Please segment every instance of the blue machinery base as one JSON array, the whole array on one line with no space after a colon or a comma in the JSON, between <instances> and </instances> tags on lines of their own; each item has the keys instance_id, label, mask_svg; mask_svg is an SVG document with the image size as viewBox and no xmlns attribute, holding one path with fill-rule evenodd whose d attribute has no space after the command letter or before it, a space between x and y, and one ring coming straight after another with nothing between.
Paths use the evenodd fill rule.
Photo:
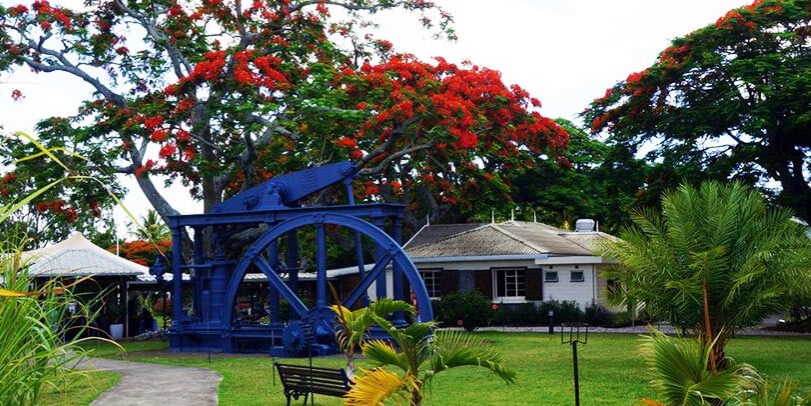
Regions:
<instances>
[{"instance_id":1,"label":"blue machinery base","mask_svg":"<svg viewBox=\"0 0 811 406\"><path fill-rule=\"evenodd\" d=\"M281 356L328 355L339 351L334 338L334 316L328 307L333 301L327 288L327 265L326 228L336 226L353 232L358 273L353 286L348 286L341 302L346 307L353 308L363 304L371 290L376 297L390 297L403 300L407 290L412 291L419 310L416 321L427 321L433 318L430 300L419 272L399 244L404 206L393 204L354 205L351 181L357 172L350 163L344 162L279 176L245 191L217 205L210 213L169 217L173 238L171 265L172 281L163 281L163 264L159 261L151 270L161 283L171 284L173 324L170 329L170 349L175 351L263 352ZM268 324L246 324L239 321L234 311L239 290L246 274L260 272L267 278L269 290L268 303L273 305ZM315 228L315 285L314 304L308 308L298 296L298 246L296 232L303 228ZM348 205L322 207L296 207L301 199L342 181L347 187ZM230 240L235 234L265 225L265 232L253 241L239 258L227 258ZM193 260L186 264L182 259L184 231L193 231ZM373 242L375 267L366 271L361 238ZM290 305L291 319L283 325L278 311L281 298ZM191 291L191 312L196 316L188 317L183 301L184 291ZM285 258L280 258L279 245L286 243Z\"/></svg>"}]
</instances>

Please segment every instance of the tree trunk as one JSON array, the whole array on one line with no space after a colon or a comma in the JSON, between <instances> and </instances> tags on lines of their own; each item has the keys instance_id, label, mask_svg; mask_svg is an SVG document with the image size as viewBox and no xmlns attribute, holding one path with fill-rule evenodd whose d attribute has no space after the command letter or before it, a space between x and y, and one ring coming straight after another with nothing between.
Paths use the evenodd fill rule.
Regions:
<instances>
[{"instance_id":1,"label":"tree trunk","mask_svg":"<svg viewBox=\"0 0 811 406\"><path fill-rule=\"evenodd\" d=\"M423 385L419 384L411 390L411 401L410 405L413 406L421 406L422 400L422 386Z\"/></svg>"},{"instance_id":2,"label":"tree trunk","mask_svg":"<svg viewBox=\"0 0 811 406\"><path fill-rule=\"evenodd\" d=\"M350 380L354 380L354 372L355 368L354 359L354 354L352 353L347 353L347 361L346 374L348 379Z\"/></svg>"}]
</instances>

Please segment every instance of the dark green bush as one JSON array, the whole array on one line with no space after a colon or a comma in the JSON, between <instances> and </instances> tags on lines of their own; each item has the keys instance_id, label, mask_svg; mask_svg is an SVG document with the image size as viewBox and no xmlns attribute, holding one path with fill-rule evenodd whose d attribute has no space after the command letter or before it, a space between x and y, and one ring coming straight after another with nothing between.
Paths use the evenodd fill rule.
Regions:
<instances>
[{"instance_id":1,"label":"dark green bush","mask_svg":"<svg viewBox=\"0 0 811 406\"><path fill-rule=\"evenodd\" d=\"M544 302L541 307L541 310L545 318L549 310L554 310L554 324L558 325L558 324L570 322L585 322L585 317L584 312L580 309L575 301L568 301L566 300L562 301L553 300Z\"/></svg>"},{"instance_id":2,"label":"dark green bush","mask_svg":"<svg viewBox=\"0 0 811 406\"><path fill-rule=\"evenodd\" d=\"M568 322L587 322L591 323L590 319L580 310L575 301L559 301L554 300L546 302L514 304L500 304L492 323L493 325L506 326L546 326L549 322L549 310L554 311L553 322L556 325ZM606 321L608 317L607 310L605 310L606 314L599 313L594 311L593 317L597 319L602 316Z\"/></svg>"},{"instance_id":3,"label":"dark green bush","mask_svg":"<svg viewBox=\"0 0 811 406\"><path fill-rule=\"evenodd\" d=\"M520 304L499 304L492 324L502 326L529 326L546 325L548 321L545 313L542 313L535 303L524 303Z\"/></svg>"},{"instance_id":4,"label":"dark green bush","mask_svg":"<svg viewBox=\"0 0 811 406\"><path fill-rule=\"evenodd\" d=\"M603 306L597 304L593 304L585 309L585 319L588 324L596 326L609 326L611 322L611 312Z\"/></svg>"},{"instance_id":5,"label":"dark green bush","mask_svg":"<svg viewBox=\"0 0 811 406\"><path fill-rule=\"evenodd\" d=\"M435 317L444 327L462 326L466 331L471 331L478 327L489 325L494 315L494 311L492 302L477 290L473 290L462 292L452 292L442 297L442 299L434 303Z\"/></svg>"}]
</instances>

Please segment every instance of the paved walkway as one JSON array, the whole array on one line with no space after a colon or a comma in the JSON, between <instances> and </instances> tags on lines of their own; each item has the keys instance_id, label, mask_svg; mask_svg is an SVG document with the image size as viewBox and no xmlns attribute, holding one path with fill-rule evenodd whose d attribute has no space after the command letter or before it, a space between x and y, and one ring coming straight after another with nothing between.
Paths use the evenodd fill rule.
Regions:
<instances>
[{"instance_id":1,"label":"paved walkway","mask_svg":"<svg viewBox=\"0 0 811 406\"><path fill-rule=\"evenodd\" d=\"M219 373L210 370L194 368L169 366L145 363L91 358L83 362L83 368L114 371L122 375L121 381L115 386L97 398L91 405L96 406L111 406L154 405L159 404L177 406L218 405L218 386L223 377Z\"/></svg>"}]
</instances>

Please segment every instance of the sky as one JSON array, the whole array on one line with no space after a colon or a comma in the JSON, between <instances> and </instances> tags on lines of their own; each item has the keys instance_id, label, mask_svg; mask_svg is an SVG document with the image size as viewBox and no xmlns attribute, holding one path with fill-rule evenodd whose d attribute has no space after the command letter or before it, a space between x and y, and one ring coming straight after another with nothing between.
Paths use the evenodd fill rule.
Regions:
<instances>
[{"instance_id":1,"label":"sky","mask_svg":"<svg viewBox=\"0 0 811 406\"><path fill-rule=\"evenodd\" d=\"M543 103L541 114L551 118L565 118L578 122L577 115L594 99L603 95L606 89L629 75L650 65L671 40L714 22L729 10L752 2L744 0L433 0L453 15L458 41L451 42L431 39L430 33L421 29L415 18L401 12L380 15L381 32L378 36L393 42L396 51L412 53L425 60L439 55L451 62L467 61L500 71L505 84L518 84ZM32 133L36 121L50 116L74 114L80 101L90 93L89 86L63 74L34 74L22 69L12 74L0 73L0 124L6 133L21 131ZM170 200L182 214L198 213L203 209L180 187L169 190ZM124 202L139 217L149 207L133 181L125 181L131 191ZM22 101L13 101L10 94L17 88L26 96ZM0 5L15 5L17 1L0 0ZM64 5L80 0L64 0Z\"/></svg>"}]
</instances>

